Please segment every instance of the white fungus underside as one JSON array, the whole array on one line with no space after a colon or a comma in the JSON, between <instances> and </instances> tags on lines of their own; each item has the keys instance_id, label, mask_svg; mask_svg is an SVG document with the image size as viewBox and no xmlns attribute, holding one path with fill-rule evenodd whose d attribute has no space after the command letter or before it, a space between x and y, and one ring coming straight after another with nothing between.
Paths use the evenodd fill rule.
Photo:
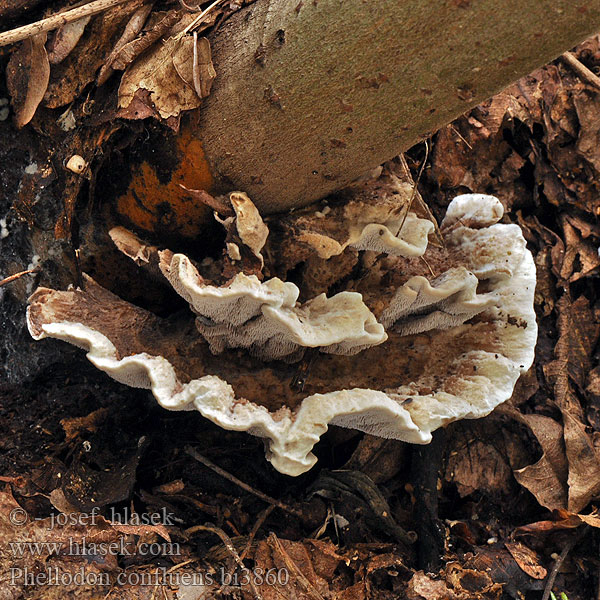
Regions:
<instances>
[{"instance_id":1,"label":"white fungus underside","mask_svg":"<svg viewBox=\"0 0 600 600\"><path fill-rule=\"evenodd\" d=\"M193 311L201 317L197 320L197 329L208 342L213 353L219 353L228 348L245 348L263 360L281 360L305 347L321 347L324 352L350 355L388 340L385 330L364 303L361 294L354 292L341 292L329 298L322 294L303 304L296 303L300 290L292 283L275 278L261 283L256 276L239 273L227 286L200 285L198 271L185 255L175 254L164 273L172 286L190 305Z\"/></svg>"}]
</instances>

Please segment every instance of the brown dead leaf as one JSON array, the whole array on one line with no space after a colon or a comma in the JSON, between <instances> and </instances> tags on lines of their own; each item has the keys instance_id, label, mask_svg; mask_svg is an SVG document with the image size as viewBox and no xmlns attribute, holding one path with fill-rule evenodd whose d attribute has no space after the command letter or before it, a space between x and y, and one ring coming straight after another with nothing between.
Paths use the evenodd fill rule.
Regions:
<instances>
[{"instance_id":1,"label":"brown dead leaf","mask_svg":"<svg viewBox=\"0 0 600 600\"><path fill-rule=\"evenodd\" d=\"M407 445L397 440L387 439L365 434L361 440L350 458L343 467L344 470L359 470L371 478L376 484L383 483L393 478L405 466Z\"/></svg>"},{"instance_id":2,"label":"brown dead leaf","mask_svg":"<svg viewBox=\"0 0 600 600\"><path fill-rule=\"evenodd\" d=\"M535 579L543 579L547 576L547 571L540 563L540 557L532 550L520 542L506 542L505 546L521 569L530 576Z\"/></svg>"},{"instance_id":3,"label":"brown dead leaf","mask_svg":"<svg viewBox=\"0 0 600 600\"><path fill-rule=\"evenodd\" d=\"M561 410L566 410L582 419L583 415L579 402L571 388L570 381L574 382L580 390L585 389L586 376L591 367L590 356L600 334L600 324L596 323L588 300L583 296L579 297L575 302L571 302L569 298L565 293L558 302L557 307L559 312L558 325L560 336L555 348L555 360L544 366L544 373L549 382L554 385L555 399Z\"/></svg>"},{"instance_id":4,"label":"brown dead leaf","mask_svg":"<svg viewBox=\"0 0 600 600\"><path fill-rule=\"evenodd\" d=\"M65 441L69 442L80 435L84 432L96 432L98 428L104 421L110 412L108 408L100 408L83 417L67 418L61 420L60 423L65 433Z\"/></svg>"},{"instance_id":5,"label":"brown dead leaf","mask_svg":"<svg viewBox=\"0 0 600 600\"><path fill-rule=\"evenodd\" d=\"M118 544L122 535L99 515L82 515L80 520L76 517L62 525L51 518L35 519L19 506L8 486L0 492L0 538L2 542L0 549L0 572L6 574L11 573L11 569L20 569L21 576L17 576L12 583L8 597L6 580L2 585L3 598L30 597L31 588L27 586L23 573L27 570L32 573L41 572L42 568L51 568L61 573L73 573L81 570L86 582L102 573L116 576L120 570L115 553L100 553L94 549L109 544ZM77 584L75 579L60 585L60 591L63 597L80 596L83 591L81 583ZM32 544L37 544L36 551L28 551L26 546L23 551L15 550L16 545Z\"/></svg>"},{"instance_id":6,"label":"brown dead leaf","mask_svg":"<svg viewBox=\"0 0 600 600\"><path fill-rule=\"evenodd\" d=\"M568 222L579 231L583 239L586 239L590 237L600 239L600 228L597 224L588 222L587 220L580 216L575 214L566 214L565 217Z\"/></svg>"},{"instance_id":7,"label":"brown dead leaf","mask_svg":"<svg viewBox=\"0 0 600 600\"><path fill-rule=\"evenodd\" d=\"M487 588L490 595L494 593L503 598L508 594L514 598L520 598L519 594L531 590L541 590L545 586L541 580L535 579L521 569L511 554L499 544L490 547L474 547L475 555L465 561L465 567L469 567L463 579L462 589L485 589L486 577L488 582L494 583ZM461 574L461 567L457 564L454 568ZM480 597L473 594L469 599Z\"/></svg>"},{"instance_id":8,"label":"brown dead leaf","mask_svg":"<svg viewBox=\"0 0 600 600\"><path fill-rule=\"evenodd\" d=\"M448 446L448 456L445 472L445 480L456 484L458 493L463 497L478 491L497 497L513 495L517 486L514 481L511 465L520 466L528 462L529 451L524 453L523 445L516 436L505 438L501 425L489 417L484 420L476 422L462 422L455 425Z\"/></svg>"},{"instance_id":9,"label":"brown dead leaf","mask_svg":"<svg viewBox=\"0 0 600 600\"><path fill-rule=\"evenodd\" d=\"M570 512L566 510L557 510L553 512L554 520L546 520L536 522L516 528L513 534L518 535L526 534L529 535L544 535L567 529L574 529L584 524L588 525L595 528L600 528L600 516L596 510L588 515L576 514Z\"/></svg>"},{"instance_id":10,"label":"brown dead leaf","mask_svg":"<svg viewBox=\"0 0 600 600\"><path fill-rule=\"evenodd\" d=\"M16 126L20 128L30 122L45 94L48 86L50 74L50 67L45 46L47 35L43 33L24 40L12 54L7 67L7 85L15 113Z\"/></svg>"},{"instance_id":11,"label":"brown dead leaf","mask_svg":"<svg viewBox=\"0 0 600 600\"><path fill-rule=\"evenodd\" d=\"M324 542L316 544L308 541L304 543L281 539L271 532L267 540L259 542L254 555L255 569L261 568L263 573L269 572L274 573L286 571L290 579L286 582L275 580L256 585L261 595L264 600L277 600L294 597L300 600L322 600L329 595L329 583L337 566L342 558L337 555L332 544ZM250 598L251 591L247 585L243 590L245 597Z\"/></svg>"},{"instance_id":12,"label":"brown dead leaf","mask_svg":"<svg viewBox=\"0 0 600 600\"><path fill-rule=\"evenodd\" d=\"M150 2L142 5L136 10L129 20L124 30L107 59L105 63L100 70L96 80L98 86L103 85L108 79L113 72L113 65L119 53L125 45L134 40L143 27L154 4Z\"/></svg>"},{"instance_id":13,"label":"brown dead leaf","mask_svg":"<svg viewBox=\"0 0 600 600\"><path fill-rule=\"evenodd\" d=\"M111 8L99 15L92 18L77 45L77 51L71 53L61 62L53 67L47 92L44 98L44 105L50 108L57 108L71 103L82 91L87 85L95 80L97 71L104 63L114 44L115 38L123 28L129 17L141 4L143 0L129 0L128 2Z\"/></svg>"},{"instance_id":14,"label":"brown dead leaf","mask_svg":"<svg viewBox=\"0 0 600 600\"><path fill-rule=\"evenodd\" d=\"M577 151L582 156L593 166L596 172L600 172L600 157L598 153L598 134L600 130L600 109L598 91L588 88L574 91L573 96L573 101L579 122L579 136L577 142Z\"/></svg>"},{"instance_id":15,"label":"brown dead leaf","mask_svg":"<svg viewBox=\"0 0 600 600\"><path fill-rule=\"evenodd\" d=\"M587 413L587 420L597 433L600 429L600 366L598 366L589 371L587 379L586 394L588 400Z\"/></svg>"},{"instance_id":16,"label":"brown dead leaf","mask_svg":"<svg viewBox=\"0 0 600 600\"><path fill-rule=\"evenodd\" d=\"M79 512L76 507L69 503L65 496L61 488L57 488L52 490L49 496L50 501L53 507L60 512L64 514L70 514Z\"/></svg>"},{"instance_id":17,"label":"brown dead leaf","mask_svg":"<svg viewBox=\"0 0 600 600\"><path fill-rule=\"evenodd\" d=\"M600 528L600 516L597 511L596 511L588 515L578 514L577 517L584 523L595 528Z\"/></svg>"},{"instance_id":18,"label":"brown dead leaf","mask_svg":"<svg viewBox=\"0 0 600 600\"><path fill-rule=\"evenodd\" d=\"M572 282L591 275L600 267L600 256L595 246L589 241L582 240L580 234L571 223L567 216L564 213L561 218L565 242L565 251L561 256L561 262L559 271L559 275L562 280Z\"/></svg>"},{"instance_id":19,"label":"brown dead leaf","mask_svg":"<svg viewBox=\"0 0 600 600\"><path fill-rule=\"evenodd\" d=\"M568 469L563 438L563 426L549 417L534 414L532 415L522 415L520 419L529 426L537 439L543 451L542 457L535 463L514 471L514 476L519 483L533 494L541 505L551 510L559 508L567 508L567 485Z\"/></svg>"},{"instance_id":20,"label":"brown dead leaf","mask_svg":"<svg viewBox=\"0 0 600 600\"><path fill-rule=\"evenodd\" d=\"M586 431L582 423L567 411L563 411L564 431L564 436L569 467L568 486L569 484L568 509L572 512L577 513L587 506L590 501L597 496L600 491L600 458L593 445L591 437Z\"/></svg>"},{"instance_id":21,"label":"brown dead leaf","mask_svg":"<svg viewBox=\"0 0 600 600\"><path fill-rule=\"evenodd\" d=\"M91 450L90 465L81 457L72 463L62 477L62 489L68 502L81 511L89 511L93 509L129 499L131 495L136 478L136 470L146 444L145 438L140 438L137 448L130 450L124 456L115 456L111 454L104 461L102 455L96 452L92 446ZM103 469L98 469L98 464L102 465Z\"/></svg>"},{"instance_id":22,"label":"brown dead leaf","mask_svg":"<svg viewBox=\"0 0 600 600\"><path fill-rule=\"evenodd\" d=\"M212 85L216 77L216 71L212 62L212 55L210 43L208 38L197 38L197 32L194 33L193 60L193 85L196 92L200 98L205 98L209 96ZM181 65L174 61L175 67L182 77L182 73L185 69L185 65Z\"/></svg>"},{"instance_id":23,"label":"brown dead leaf","mask_svg":"<svg viewBox=\"0 0 600 600\"><path fill-rule=\"evenodd\" d=\"M448 587L445 581L433 579L422 571L418 571L413 576L409 582L406 592L406 596L407 600L454 600L458 598L456 594Z\"/></svg>"},{"instance_id":24,"label":"brown dead leaf","mask_svg":"<svg viewBox=\"0 0 600 600\"><path fill-rule=\"evenodd\" d=\"M81 19L65 24L57 30L49 43L47 48L48 52L48 59L51 64L57 64L61 62L68 56L78 43L85 29L92 16L86 16Z\"/></svg>"},{"instance_id":25,"label":"brown dead leaf","mask_svg":"<svg viewBox=\"0 0 600 600\"><path fill-rule=\"evenodd\" d=\"M156 45L148 52L139 57L125 71L119 89L119 109L127 109L140 89L149 92L149 102L160 118L165 119L179 116L182 111L191 110L200 107L201 100L194 88L194 38L188 36L181 38L171 37ZM209 89L209 83L205 82Z\"/></svg>"},{"instance_id":26,"label":"brown dead leaf","mask_svg":"<svg viewBox=\"0 0 600 600\"><path fill-rule=\"evenodd\" d=\"M143 35L128 42L118 49L114 56L110 56L106 63L116 70L124 70L143 52L165 35L181 20L183 11L179 10L172 10L167 12L154 12L150 18L150 21Z\"/></svg>"}]
</instances>

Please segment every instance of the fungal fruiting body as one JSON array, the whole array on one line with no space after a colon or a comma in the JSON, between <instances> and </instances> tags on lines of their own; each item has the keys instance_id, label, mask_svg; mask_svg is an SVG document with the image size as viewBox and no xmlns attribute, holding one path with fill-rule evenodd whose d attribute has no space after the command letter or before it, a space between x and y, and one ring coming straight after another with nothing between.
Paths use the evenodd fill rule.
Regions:
<instances>
[{"instance_id":1,"label":"fungal fruiting body","mask_svg":"<svg viewBox=\"0 0 600 600\"><path fill-rule=\"evenodd\" d=\"M236 209L227 218L228 243L238 246L240 259L224 250L221 262L209 270L185 255L151 247L124 230L111 232L119 248L139 264L154 265L155 275L190 304L189 318L161 318L122 300L87 277L84 288L58 291L40 287L31 297L26 319L33 338L54 337L84 347L91 363L126 385L148 388L165 409L196 410L225 429L242 430L266 439L267 457L280 472L295 476L306 471L317 461L311 450L330 423L412 443L428 443L434 430L456 419L482 417L510 397L519 375L532 365L537 329L533 307L535 268L519 226L499 223L504 211L496 197L474 194L456 197L450 204L434 245L427 240L436 228L429 216L411 211L412 187L388 165L379 179L360 184L336 203L263 222L247 196L238 193L230 204ZM306 349L319 348L302 390L291 384ZM293 271L296 282L281 279ZM232 265L240 271L230 277Z\"/></svg>"}]
</instances>

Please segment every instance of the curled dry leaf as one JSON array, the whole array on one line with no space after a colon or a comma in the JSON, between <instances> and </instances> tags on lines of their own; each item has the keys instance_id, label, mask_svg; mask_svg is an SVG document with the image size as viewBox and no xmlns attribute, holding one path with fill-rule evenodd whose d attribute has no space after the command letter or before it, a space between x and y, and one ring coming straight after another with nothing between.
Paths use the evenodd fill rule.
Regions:
<instances>
[{"instance_id":1,"label":"curled dry leaf","mask_svg":"<svg viewBox=\"0 0 600 600\"><path fill-rule=\"evenodd\" d=\"M57 64L61 62L68 56L78 43L85 29L92 16L87 16L83 18L66 24L57 30L48 45L48 57L50 64Z\"/></svg>"},{"instance_id":2,"label":"curled dry leaf","mask_svg":"<svg viewBox=\"0 0 600 600\"><path fill-rule=\"evenodd\" d=\"M575 514L563 509L553 511L553 520L548 520L540 521L517 527L514 532L517 536L524 534L541 536L547 534L555 533L557 531L573 529L585 524L595 528L600 528L600 517L597 511L587 514Z\"/></svg>"},{"instance_id":3,"label":"curled dry leaf","mask_svg":"<svg viewBox=\"0 0 600 600\"><path fill-rule=\"evenodd\" d=\"M160 118L177 117L183 111L198 108L201 103L201 97L195 92L194 77L202 76L202 72L208 72L205 64L199 75L194 73L194 38L187 36L182 38L170 37L154 47L129 66L123 76L119 90L119 108L126 110L136 96L140 98L140 91L150 92L147 100ZM211 82L205 80L203 84L209 91Z\"/></svg>"},{"instance_id":4,"label":"curled dry leaf","mask_svg":"<svg viewBox=\"0 0 600 600\"><path fill-rule=\"evenodd\" d=\"M235 192L230 195L230 201L236 216L235 221L237 232L243 243L251 249L254 254L262 261L261 251L264 246L268 236L269 232L268 228L263 221L256 207L245 193L241 192Z\"/></svg>"},{"instance_id":5,"label":"curled dry leaf","mask_svg":"<svg viewBox=\"0 0 600 600\"><path fill-rule=\"evenodd\" d=\"M600 490L600 456L594 446L591 437L586 431L582 423L570 413L563 411L564 433L567 457L569 464L569 471L568 484L569 488L568 507L569 511L577 513L584 509L592 499L598 497Z\"/></svg>"},{"instance_id":6,"label":"curled dry leaf","mask_svg":"<svg viewBox=\"0 0 600 600\"><path fill-rule=\"evenodd\" d=\"M422 571L417 571L412 577L408 583L406 600L459 600L459 597L447 585L445 581L441 580L436 580L426 574Z\"/></svg>"},{"instance_id":7,"label":"curled dry leaf","mask_svg":"<svg viewBox=\"0 0 600 600\"><path fill-rule=\"evenodd\" d=\"M321 600L332 596L329 583L333 578L335 570L343 557L336 554L336 548L332 543L315 540L308 540L300 542L279 538L272 532L267 539L259 542L253 554L255 569L259 569L264 573L284 571L289 575L289 581L258 581L256 587L263 600L276 600L282 598L296 598L300 600ZM249 586L242 586L242 597L247 600L256 598Z\"/></svg>"},{"instance_id":8,"label":"curled dry leaf","mask_svg":"<svg viewBox=\"0 0 600 600\"><path fill-rule=\"evenodd\" d=\"M142 36L136 38L124 44L116 53L114 57L111 55L109 63L114 70L125 70L138 56L166 34L181 20L182 15L182 11L177 10L173 10L166 13L152 13L157 16L154 23L152 18L150 18L151 22Z\"/></svg>"},{"instance_id":9,"label":"curled dry leaf","mask_svg":"<svg viewBox=\"0 0 600 600\"><path fill-rule=\"evenodd\" d=\"M555 360L543 366L545 377L554 387L555 399L561 410L566 411L583 419L583 413L578 399L573 390L573 384L580 390L585 389L587 374L591 368L590 355L600 335L600 325L596 322L588 300L583 295L573 303L565 293L557 303L558 312L558 327L560 336L554 350Z\"/></svg>"},{"instance_id":10,"label":"curled dry leaf","mask_svg":"<svg viewBox=\"0 0 600 600\"><path fill-rule=\"evenodd\" d=\"M72 52L61 62L53 67L47 92L44 99L44 107L55 108L67 105L78 97L87 85L95 81L97 71L102 67L114 44L115 38L119 35L130 16L141 4L143 0L130 0L115 6L92 18L78 43L76 52Z\"/></svg>"},{"instance_id":11,"label":"curled dry leaf","mask_svg":"<svg viewBox=\"0 0 600 600\"><path fill-rule=\"evenodd\" d=\"M540 557L532 550L520 542L506 542L505 546L521 569L531 577L535 579L543 579L547 576L547 571L540 563Z\"/></svg>"},{"instance_id":12,"label":"curled dry leaf","mask_svg":"<svg viewBox=\"0 0 600 600\"><path fill-rule=\"evenodd\" d=\"M20 128L30 122L45 94L48 86L50 74L50 66L45 45L47 34L43 33L29 38L22 42L18 48L12 54L7 67L7 85L15 113L16 126Z\"/></svg>"},{"instance_id":13,"label":"curled dry leaf","mask_svg":"<svg viewBox=\"0 0 600 600\"><path fill-rule=\"evenodd\" d=\"M137 9L128 22L121 36L114 47L100 71L97 78L97 85L103 85L109 78L113 71L113 64L123 47L130 42L134 40L143 27L152 9L152 3L147 3Z\"/></svg>"},{"instance_id":14,"label":"curled dry leaf","mask_svg":"<svg viewBox=\"0 0 600 600\"><path fill-rule=\"evenodd\" d=\"M193 51L193 79L194 89L200 98L208 97L213 82L216 77L216 72L213 65L210 43L207 38L197 38L197 32L194 32L193 38L194 42ZM180 72L176 62L174 62L176 69Z\"/></svg>"},{"instance_id":15,"label":"curled dry leaf","mask_svg":"<svg viewBox=\"0 0 600 600\"><path fill-rule=\"evenodd\" d=\"M535 463L514 471L514 475L517 481L534 495L539 503L550 510L567 507L567 498L568 490L567 486L568 470L563 437L563 428L561 424L546 416L532 414L519 417L531 428L543 451L542 457Z\"/></svg>"}]
</instances>

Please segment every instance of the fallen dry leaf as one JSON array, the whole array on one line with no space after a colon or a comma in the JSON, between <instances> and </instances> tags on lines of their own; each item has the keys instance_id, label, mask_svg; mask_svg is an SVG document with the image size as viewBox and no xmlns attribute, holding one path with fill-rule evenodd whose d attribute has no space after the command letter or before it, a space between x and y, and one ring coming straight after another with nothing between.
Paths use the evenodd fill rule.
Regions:
<instances>
[{"instance_id":1,"label":"fallen dry leaf","mask_svg":"<svg viewBox=\"0 0 600 600\"><path fill-rule=\"evenodd\" d=\"M109 408L100 408L87 415L82 417L66 418L61 420L60 423L65 432L65 439L68 443L80 435L84 432L96 432L98 428L105 420L110 413Z\"/></svg>"},{"instance_id":2,"label":"fallen dry leaf","mask_svg":"<svg viewBox=\"0 0 600 600\"><path fill-rule=\"evenodd\" d=\"M569 511L577 513L586 507L588 503L600 493L600 458L593 445L591 436L586 432L584 427L580 421L568 412L563 411L564 435L567 457L569 464L569 471L568 484L569 488L568 501L568 507Z\"/></svg>"},{"instance_id":3,"label":"fallen dry leaf","mask_svg":"<svg viewBox=\"0 0 600 600\"><path fill-rule=\"evenodd\" d=\"M51 64L57 64L61 62L68 56L78 43L85 29L91 18L91 15L75 21L66 24L59 28L55 33L48 45L48 59Z\"/></svg>"},{"instance_id":4,"label":"fallen dry leaf","mask_svg":"<svg viewBox=\"0 0 600 600\"><path fill-rule=\"evenodd\" d=\"M594 428L596 432L600 430L600 366L598 366L588 372L586 391L586 395L588 400L587 417L589 423Z\"/></svg>"},{"instance_id":5,"label":"fallen dry leaf","mask_svg":"<svg viewBox=\"0 0 600 600\"><path fill-rule=\"evenodd\" d=\"M540 557L532 550L520 542L506 542L505 546L521 569L530 576L535 579L543 579L547 576L547 571L544 567L540 565Z\"/></svg>"},{"instance_id":6,"label":"fallen dry leaf","mask_svg":"<svg viewBox=\"0 0 600 600\"><path fill-rule=\"evenodd\" d=\"M100 70L96 80L98 86L103 85L108 79L113 72L113 65L119 53L125 45L134 40L142 29L152 9L153 3L147 3L139 7L130 18L124 30L107 59L105 63Z\"/></svg>"},{"instance_id":7,"label":"fallen dry leaf","mask_svg":"<svg viewBox=\"0 0 600 600\"><path fill-rule=\"evenodd\" d=\"M558 300L557 307L559 312L558 325L560 336L554 351L556 360L544 366L544 373L549 382L554 384L555 399L561 410L566 410L582 419L583 415L580 404L572 390L570 382L574 382L580 390L585 389L587 372L591 369L590 359L591 353L600 335L600 324L596 323L588 301L584 296L580 296L576 301L572 302L566 294Z\"/></svg>"},{"instance_id":8,"label":"fallen dry leaf","mask_svg":"<svg viewBox=\"0 0 600 600\"><path fill-rule=\"evenodd\" d=\"M504 431L503 425L492 417L476 422L462 422L454 425L448 444L448 456L445 469L445 480L455 484L459 494L463 497L478 491L492 496L510 498L518 490L513 477L513 468L518 468L530 461L530 452L521 435L512 435Z\"/></svg>"},{"instance_id":9,"label":"fallen dry leaf","mask_svg":"<svg viewBox=\"0 0 600 600\"><path fill-rule=\"evenodd\" d=\"M526 525L517 527L514 532L515 536L524 534L531 535L541 535L553 533L560 530L573 529L585 524L595 528L600 528L600 515L595 511L587 515L577 514L572 513L566 510L557 510L553 512L554 520L545 520L536 522Z\"/></svg>"},{"instance_id":10,"label":"fallen dry leaf","mask_svg":"<svg viewBox=\"0 0 600 600\"><path fill-rule=\"evenodd\" d=\"M395 477L406 464L407 458L408 445L397 440L387 439L365 434L360 441L349 460L343 467L344 470L359 470L369 477L376 484L383 483Z\"/></svg>"},{"instance_id":11,"label":"fallen dry leaf","mask_svg":"<svg viewBox=\"0 0 600 600\"><path fill-rule=\"evenodd\" d=\"M528 425L538 441L543 451L542 457L535 463L514 471L514 475L517 481L534 495L539 503L550 510L567 507L567 488L568 468L565 451L562 425L549 417L533 414L535 415L522 415L521 419Z\"/></svg>"},{"instance_id":12,"label":"fallen dry leaf","mask_svg":"<svg viewBox=\"0 0 600 600\"><path fill-rule=\"evenodd\" d=\"M43 33L29 38L23 41L12 55L7 66L7 85L15 113L15 119L17 127L22 127L31 121L47 90L50 74L50 67L45 46L47 34Z\"/></svg>"},{"instance_id":13,"label":"fallen dry leaf","mask_svg":"<svg viewBox=\"0 0 600 600\"><path fill-rule=\"evenodd\" d=\"M114 70L124 70L143 52L167 33L181 20L183 12L180 10L173 10L166 12L153 12L150 17L148 25L143 35L132 40L126 43L120 48L115 47L116 52L114 56L111 54L107 62Z\"/></svg>"},{"instance_id":14,"label":"fallen dry leaf","mask_svg":"<svg viewBox=\"0 0 600 600\"><path fill-rule=\"evenodd\" d=\"M490 546L473 548L474 555L466 560L465 565L468 569L464 581L463 587L474 589L483 587L486 581L492 581L493 585L487 588L491 594L495 592L501 597L521 598L523 593L532 590L541 590L545 586L542 581L534 578L521 569L510 552L504 548L502 544ZM459 572L461 567L457 565Z\"/></svg>"},{"instance_id":15,"label":"fallen dry leaf","mask_svg":"<svg viewBox=\"0 0 600 600\"><path fill-rule=\"evenodd\" d=\"M111 8L99 15L92 18L85 31L78 43L76 52L72 52L59 64L53 66L49 85L44 98L44 105L50 108L56 108L69 104L78 97L86 86L95 80L97 71L104 63L114 43L115 38L123 28L129 17L141 4L143 0L129 0L128 2Z\"/></svg>"},{"instance_id":16,"label":"fallen dry leaf","mask_svg":"<svg viewBox=\"0 0 600 600\"><path fill-rule=\"evenodd\" d=\"M262 569L263 573L277 574L286 573L286 580L276 577L255 585L264 600L279 600L283 598L296 598L300 600L321 600L329 596L329 583L337 566L342 558L335 552L335 548L331 543L308 540L304 542L296 542L279 538L272 532L267 539L259 542L254 554L255 569ZM255 598L249 585L241 589L245 598Z\"/></svg>"},{"instance_id":17,"label":"fallen dry leaf","mask_svg":"<svg viewBox=\"0 0 600 600\"><path fill-rule=\"evenodd\" d=\"M181 112L198 108L202 102L194 88L194 74L193 65L194 41L192 37L187 36L180 39L176 37L170 37L161 43L157 44L148 52L139 57L128 67L123 76L119 89L119 109L127 109L140 89L150 92L148 100L160 118L166 119L179 116Z\"/></svg>"},{"instance_id":18,"label":"fallen dry leaf","mask_svg":"<svg viewBox=\"0 0 600 600\"><path fill-rule=\"evenodd\" d=\"M197 32L194 33L193 60L193 85L196 92L201 99L209 96L213 82L217 76L212 61L212 54L209 40L206 38L197 38ZM182 71L185 69L185 65L181 65L174 61L175 68L183 79Z\"/></svg>"},{"instance_id":19,"label":"fallen dry leaf","mask_svg":"<svg viewBox=\"0 0 600 600\"><path fill-rule=\"evenodd\" d=\"M453 600L458 599L457 595L448 587L445 581L433 579L422 571L418 571L412 577L407 586L406 595L407 600Z\"/></svg>"}]
</instances>

